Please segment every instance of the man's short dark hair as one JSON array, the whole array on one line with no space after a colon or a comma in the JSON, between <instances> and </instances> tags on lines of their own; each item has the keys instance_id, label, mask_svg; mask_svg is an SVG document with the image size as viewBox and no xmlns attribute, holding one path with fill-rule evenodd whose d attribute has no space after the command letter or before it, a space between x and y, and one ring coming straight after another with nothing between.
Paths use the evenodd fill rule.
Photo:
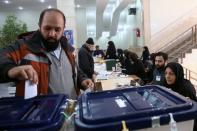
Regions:
<instances>
[{"instance_id":1,"label":"man's short dark hair","mask_svg":"<svg viewBox=\"0 0 197 131\"><path fill-rule=\"evenodd\" d=\"M158 56L162 56L164 60L164 61L168 60L168 54L167 54L163 52L157 52L155 55L155 59L157 55Z\"/></svg>"},{"instance_id":2,"label":"man's short dark hair","mask_svg":"<svg viewBox=\"0 0 197 131\"><path fill-rule=\"evenodd\" d=\"M51 9L46 9L42 11L40 15L39 21L38 25L39 23L39 26L41 26L43 19L44 16L46 12L57 12L61 14L63 18L64 22L64 26L66 21L66 20L65 16L63 12L55 8L49 8Z\"/></svg>"}]
</instances>

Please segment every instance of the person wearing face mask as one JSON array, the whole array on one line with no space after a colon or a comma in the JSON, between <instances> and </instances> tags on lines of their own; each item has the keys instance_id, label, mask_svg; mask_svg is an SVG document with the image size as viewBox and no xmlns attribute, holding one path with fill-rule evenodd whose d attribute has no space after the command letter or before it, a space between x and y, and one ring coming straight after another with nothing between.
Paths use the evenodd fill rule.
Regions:
<instances>
[{"instance_id":1,"label":"person wearing face mask","mask_svg":"<svg viewBox=\"0 0 197 131\"><path fill-rule=\"evenodd\" d=\"M67 39L63 35L64 30L66 22L66 19L64 15L60 10L53 8L50 9L47 9L41 12L39 20L39 29L33 33L23 37L16 40L15 44L1 50L0 51L0 82L16 82L16 96L24 96L25 84L27 80L33 83L37 84L38 95L57 94L61 93L66 94L71 98L75 100L81 89L93 88L94 84L76 65L75 59L73 55L74 48L67 43Z\"/></svg>"},{"instance_id":2,"label":"person wearing face mask","mask_svg":"<svg viewBox=\"0 0 197 131\"><path fill-rule=\"evenodd\" d=\"M94 81L95 79L94 64L93 56L91 55L93 55L94 47L94 42L92 38L89 38L87 39L85 44L83 44L78 53L78 61L80 69L91 79Z\"/></svg>"}]
</instances>

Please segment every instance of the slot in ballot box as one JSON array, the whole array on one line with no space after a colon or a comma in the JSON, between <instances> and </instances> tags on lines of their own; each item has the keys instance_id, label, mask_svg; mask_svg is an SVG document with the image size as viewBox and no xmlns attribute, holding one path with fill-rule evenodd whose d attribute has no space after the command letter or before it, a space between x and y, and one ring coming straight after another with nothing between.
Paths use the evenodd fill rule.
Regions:
<instances>
[{"instance_id":1,"label":"slot in ballot box","mask_svg":"<svg viewBox=\"0 0 197 131\"><path fill-rule=\"evenodd\" d=\"M130 88L118 90L114 90L98 92L94 93L87 93L80 96L79 101L79 108L75 117L75 130L78 131L122 131L122 126L121 121L125 121L127 128L131 131L136 130L153 131L165 131L170 130L169 121L170 123L170 113L174 119L177 123L178 131L193 131L193 121L197 116L197 103L182 96L164 87L158 86L143 86L136 88Z\"/></svg>"},{"instance_id":2,"label":"slot in ballot box","mask_svg":"<svg viewBox=\"0 0 197 131\"><path fill-rule=\"evenodd\" d=\"M38 96L34 98L24 100L23 97L19 97L1 98L0 101L0 130L19 131L56 131L60 129L64 121L64 117L60 112L64 109L60 108L65 104L67 97L67 96L63 95L54 95Z\"/></svg>"}]
</instances>

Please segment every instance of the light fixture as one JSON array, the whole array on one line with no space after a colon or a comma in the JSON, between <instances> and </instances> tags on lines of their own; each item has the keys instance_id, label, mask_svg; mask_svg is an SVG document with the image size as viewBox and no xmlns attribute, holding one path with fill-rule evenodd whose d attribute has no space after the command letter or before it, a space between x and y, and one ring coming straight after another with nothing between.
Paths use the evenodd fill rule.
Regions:
<instances>
[{"instance_id":1,"label":"light fixture","mask_svg":"<svg viewBox=\"0 0 197 131\"><path fill-rule=\"evenodd\" d=\"M9 0L5 0L4 2L5 4L9 4L11 2Z\"/></svg>"},{"instance_id":2,"label":"light fixture","mask_svg":"<svg viewBox=\"0 0 197 131\"><path fill-rule=\"evenodd\" d=\"M76 7L79 8L81 7L78 3Z\"/></svg>"},{"instance_id":3,"label":"light fixture","mask_svg":"<svg viewBox=\"0 0 197 131\"><path fill-rule=\"evenodd\" d=\"M103 31L102 33L102 37L109 37L110 35L109 31Z\"/></svg>"},{"instance_id":4,"label":"light fixture","mask_svg":"<svg viewBox=\"0 0 197 131\"><path fill-rule=\"evenodd\" d=\"M24 8L21 6L18 7L19 10L23 10Z\"/></svg>"},{"instance_id":5,"label":"light fixture","mask_svg":"<svg viewBox=\"0 0 197 131\"><path fill-rule=\"evenodd\" d=\"M87 35L92 37L96 37L96 36L95 32L89 31L88 30Z\"/></svg>"},{"instance_id":6,"label":"light fixture","mask_svg":"<svg viewBox=\"0 0 197 131\"><path fill-rule=\"evenodd\" d=\"M47 8L49 9L53 7L51 6L50 4Z\"/></svg>"},{"instance_id":7,"label":"light fixture","mask_svg":"<svg viewBox=\"0 0 197 131\"><path fill-rule=\"evenodd\" d=\"M40 0L41 3L44 3L46 1L44 0Z\"/></svg>"}]
</instances>

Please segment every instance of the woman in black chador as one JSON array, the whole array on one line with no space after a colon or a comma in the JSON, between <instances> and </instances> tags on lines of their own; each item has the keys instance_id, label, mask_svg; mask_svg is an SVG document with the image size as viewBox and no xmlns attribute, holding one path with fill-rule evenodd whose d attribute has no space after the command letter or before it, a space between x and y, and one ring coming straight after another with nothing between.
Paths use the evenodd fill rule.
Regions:
<instances>
[{"instance_id":1,"label":"woman in black chador","mask_svg":"<svg viewBox=\"0 0 197 131\"><path fill-rule=\"evenodd\" d=\"M196 92L194 87L190 81L184 78L184 75L183 68L179 63L171 62L167 64L165 68L165 75L164 86L171 89L176 92L186 97L190 97L189 98L196 101L197 100L196 97Z\"/></svg>"},{"instance_id":2,"label":"woman in black chador","mask_svg":"<svg viewBox=\"0 0 197 131\"><path fill-rule=\"evenodd\" d=\"M176 92L195 101L197 101L195 88L194 87L190 81L186 79L184 79L184 75L183 68L179 63L171 62L167 64L165 68L165 75L164 86L166 86L166 87L171 89ZM197 131L197 120L195 119L193 131Z\"/></svg>"},{"instance_id":3,"label":"woman in black chador","mask_svg":"<svg viewBox=\"0 0 197 131\"><path fill-rule=\"evenodd\" d=\"M108 43L108 47L106 53L105 59L117 59L116 50L115 46L113 41L109 41Z\"/></svg>"},{"instance_id":4,"label":"woman in black chador","mask_svg":"<svg viewBox=\"0 0 197 131\"><path fill-rule=\"evenodd\" d=\"M145 46L144 45L142 54L141 59L142 61L146 68L146 61L149 60L150 53L148 48L149 47Z\"/></svg>"}]
</instances>

